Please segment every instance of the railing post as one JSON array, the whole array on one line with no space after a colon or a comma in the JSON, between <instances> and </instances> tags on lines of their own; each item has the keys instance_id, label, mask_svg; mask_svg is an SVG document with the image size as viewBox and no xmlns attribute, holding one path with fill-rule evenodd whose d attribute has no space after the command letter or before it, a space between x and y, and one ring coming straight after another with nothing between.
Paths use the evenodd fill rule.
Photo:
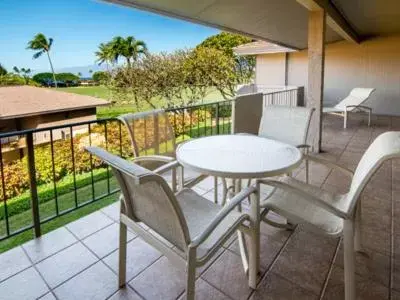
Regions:
<instances>
[{"instance_id":1,"label":"railing post","mask_svg":"<svg viewBox=\"0 0 400 300\"><path fill-rule=\"evenodd\" d=\"M217 103L216 106L216 116L215 114L216 118L216 135L219 135L219 103Z\"/></svg>"},{"instance_id":2,"label":"railing post","mask_svg":"<svg viewBox=\"0 0 400 300\"><path fill-rule=\"evenodd\" d=\"M35 165L34 149L33 134L31 131L26 134L27 152L28 157L27 161L28 163L29 179L30 185L31 201L31 205L33 220L33 222L35 237L40 237L41 235L40 221L39 210L39 204L37 190L36 174Z\"/></svg>"}]
</instances>

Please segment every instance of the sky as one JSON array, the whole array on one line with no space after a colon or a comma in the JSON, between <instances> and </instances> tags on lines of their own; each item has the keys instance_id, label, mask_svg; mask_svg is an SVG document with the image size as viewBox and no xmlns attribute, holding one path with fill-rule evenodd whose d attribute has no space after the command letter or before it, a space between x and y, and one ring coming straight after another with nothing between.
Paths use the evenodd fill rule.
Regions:
<instances>
[{"instance_id":1,"label":"sky","mask_svg":"<svg viewBox=\"0 0 400 300\"><path fill-rule=\"evenodd\" d=\"M94 53L101 42L107 42L117 35L122 36L132 35L137 39L145 41L150 52L172 51L176 49L193 47L210 35L217 34L217 30L179 20L169 18L130 8L107 3L96 0L0 0L0 63L9 70L14 66L29 68L36 71L45 71L49 69L48 59L44 55L37 60L32 59L33 51L26 49L27 42L36 34L40 32L54 39L51 55L55 69L71 67L94 65L96 58Z\"/></svg>"}]
</instances>

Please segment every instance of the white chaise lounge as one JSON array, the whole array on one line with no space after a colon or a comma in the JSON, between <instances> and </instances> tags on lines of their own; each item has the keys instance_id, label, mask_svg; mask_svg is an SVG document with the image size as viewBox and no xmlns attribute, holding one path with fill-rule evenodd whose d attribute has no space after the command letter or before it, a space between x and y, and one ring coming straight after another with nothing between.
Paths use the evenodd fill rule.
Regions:
<instances>
[{"instance_id":1,"label":"white chaise lounge","mask_svg":"<svg viewBox=\"0 0 400 300\"><path fill-rule=\"evenodd\" d=\"M368 113L368 126L370 126L371 118L372 108L362 105L370 96L375 89L376 88L354 88L346 98L345 98L333 107L323 107L323 113L328 113L338 115L344 117L344 128L347 128L347 123L348 113L351 112L363 111Z\"/></svg>"}]
</instances>

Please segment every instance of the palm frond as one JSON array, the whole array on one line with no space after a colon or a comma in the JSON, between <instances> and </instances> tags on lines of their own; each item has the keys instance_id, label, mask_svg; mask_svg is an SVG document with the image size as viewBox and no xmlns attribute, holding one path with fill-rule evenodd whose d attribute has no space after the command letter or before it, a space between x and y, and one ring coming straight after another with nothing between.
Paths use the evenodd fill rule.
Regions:
<instances>
[{"instance_id":1,"label":"palm frond","mask_svg":"<svg viewBox=\"0 0 400 300\"><path fill-rule=\"evenodd\" d=\"M33 53L33 59L36 59L43 55L45 52L45 50L43 50L38 52L37 51L34 55Z\"/></svg>"}]
</instances>

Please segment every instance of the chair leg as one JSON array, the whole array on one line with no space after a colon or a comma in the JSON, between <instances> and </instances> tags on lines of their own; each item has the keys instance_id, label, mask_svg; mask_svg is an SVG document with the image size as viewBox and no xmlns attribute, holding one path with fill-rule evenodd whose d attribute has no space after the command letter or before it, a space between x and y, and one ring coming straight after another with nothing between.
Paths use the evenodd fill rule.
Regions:
<instances>
[{"instance_id":1,"label":"chair leg","mask_svg":"<svg viewBox=\"0 0 400 300\"><path fill-rule=\"evenodd\" d=\"M188 254L187 269L187 276L186 295L186 299L189 300L194 300L195 298L195 288L196 272L196 268L195 264L196 260L196 249L194 248L189 248Z\"/></svg>"},{"instance_id":2,"label":"chair leg","mask_svg":"<svg viewBox=\"0 0 400 300\"><path fill-rule=\"evenodd\" d=\"M175 168L173 169L172 170L172 190L175 194L177 191L177 173Z\"/></svg>"},{"instance_id":3,"label":"chair leg","mask_svg":"<svg viewBox=\"0 0 400 300\"><path fill-rule=\"evenodd\" d=\"M260 204L260 185L261 184L257 183L257 189L258 191L256 196L254 195L251 196L251 204L250 211L251 225L252 227L250 231L250 249L249 254L250 252L249 259L249 285L252 289L256 289L257 283L257 277L259 272L260 266Z\"/></svg>"},{"instance_id":4,"label":"chair leg","mask_svg":"<svg viewBox=\"0 0 400 300\"><path fill-rule=\"evenodd\" d=\"M225 206L226 202L227 202L228 192L228 188L227 179L225 178L221 178L222 180L223 188L223 192L222 192L223 194L222 201L221 205L224 206Z\"/></svg>"},{"instance_id":5,"label":"chair leg","mask_svg":"<svg viewBox=\"0 0 400 300\"><path fill-rule=\"evenodd\" d=\"M125 286L126 282L126 258L127 238L127 226L122 222L120 222L120 230L119 235L120 233L119 242L119 287L121 288Z\"/></svg>"},{"instance_id":6,"label":"chair leg","mask_svg":"<svg viewBox=\"0 0 400 300\"><path fill-rule=\"evenodd\" d=\"M307 160L305 160L305 169L306 175L305 173L306 180L307 185L309 182L309 161Z\"/></svg>"},{"instance_id":7,"label":"chair leg","mask_svg":"<svg viewBox=\"0 0 400 300\"><path fill-rule=\"evenodd\" d=\"M361 204L360 201L357 205L355 215L355 222L354 227L355 225L354 245L354 250L358 252L361 252L362 250L362 246L361 227L361 223L362 215L361 208Z\"/></svg>"},{"instance_id":8,"label":"chair leg","mask_svg":"<svg viewBox=\"0 0 400 300\"><path fill-rule=\"evenodd\" d=\"M356 292L355 269L355 262L354 239L354 224L353 220L344 220L344 239L343 237L344 245L344 272L345 294L345 300L356 300Z\"/></svg>"},{"instance_id":9,"label":"chair leg","mask_svg":"<svg viewBox=\"0 0 400 300\"><path fill-rule=\"evenodd\" d=\"M371 112L372 114L371 109L369 109L368 112L368 127L370 127L371 123Z\"/></svg>"},{"instance_id":10,"label":"chair leg","mask_svg":"<svg viewBox=\"0 0 400 300\"><path fill-rule=\"evenodd\" d=\"M218 204L218 178L216 177L214 177L214 203L217 204Z\"/></svg>"}]
</instances>

